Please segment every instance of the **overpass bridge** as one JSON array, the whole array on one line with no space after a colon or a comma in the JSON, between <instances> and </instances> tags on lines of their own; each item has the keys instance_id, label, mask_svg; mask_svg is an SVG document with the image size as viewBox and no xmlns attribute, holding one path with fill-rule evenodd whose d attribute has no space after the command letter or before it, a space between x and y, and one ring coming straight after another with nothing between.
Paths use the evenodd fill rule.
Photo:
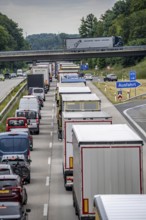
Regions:
<instances>
[{"instance_id":1,"label":"overpass bridge","mask_svg":"<svg viewBox=\"0 0 146 220\"><path fill-rule=\"evenodd\" d=\"M46 50L38 50L18 51L14 51L0 52L0 62L4 61L8 62L9 61L25 61L29 62L46 61L54 62L57 61L73 61L80 60L88 58L99 58L116 57L135 56L146 56L146 45L142 45L144 46L138 46L116 47L108 49L100 48L96 48L88 50L81 49L77 51L59 50L54 51Z\"/></svg>"}]
</instances>

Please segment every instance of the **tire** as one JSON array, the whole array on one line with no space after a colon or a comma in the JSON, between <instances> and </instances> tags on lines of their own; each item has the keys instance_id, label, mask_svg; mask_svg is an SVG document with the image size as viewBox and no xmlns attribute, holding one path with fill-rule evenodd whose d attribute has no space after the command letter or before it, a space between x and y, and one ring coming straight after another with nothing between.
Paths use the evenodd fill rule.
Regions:
<instances>
[{"instance_id":1,"label":"tire","mask_svg":"<svg viewBox=\"0 0 146 220\"><path fill-rule=\"evenodd\" d=\"M26 189L23 190L25 190L24 194L25 192L25 199L23 203L23 205L26 205L27 203L28 198L27 194Z\"/></svg>"}]
</instances>

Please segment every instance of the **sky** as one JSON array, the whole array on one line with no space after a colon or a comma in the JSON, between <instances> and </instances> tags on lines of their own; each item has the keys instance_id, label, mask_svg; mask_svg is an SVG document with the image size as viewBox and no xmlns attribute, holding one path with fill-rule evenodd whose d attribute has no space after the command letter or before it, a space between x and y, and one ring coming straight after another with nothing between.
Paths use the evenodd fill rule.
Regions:
<instances>
[{"instance_id":1,"label":"sky","mask_svg":"<svg viewBox=\"0 0 146 220\"><path fill-rule=\"evenodd\" d=\"M79 34L78 30L81 24L82 17L86 18L87 15L91 13L98 19L109 9L113 9L112 8L117 0L0 0L0 13L7 15L11 19L18 24L18 27L23 29L23 33L24 37L34 34L47 33L54 33L58 34L60 33L75 34Z\"/></svg>"}]
</instances>

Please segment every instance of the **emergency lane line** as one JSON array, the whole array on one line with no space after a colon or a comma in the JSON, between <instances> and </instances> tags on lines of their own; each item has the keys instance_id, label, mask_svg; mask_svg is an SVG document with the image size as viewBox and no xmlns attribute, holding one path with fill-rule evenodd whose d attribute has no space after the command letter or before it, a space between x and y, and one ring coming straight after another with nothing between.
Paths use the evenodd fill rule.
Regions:
<instances>
[{"instance_id":1,"label":"emergency lane line","mask_svg":"<svg viewBox=\"0 0 146 220\"><path fill-rule=\"evenodd\" d=\"M53 134L52 130L50 133L50 136L54 135Z\"/></svg>"},{"instance_id":2,"label":"emergency lane line","mask_svg":"<svg viewBox=\"0 0 146 220\"><path fill-rule=\"evenodd\" d=\"M145 106L145 104L142 105L140 105L135 107L129 108L123 111L123 112L126 116L138 129L146 138L146 133L131 117L130 118L130 114L129 116L127 112L130 110L141 107Z\"/></svg>"},{"instance_id":3,"label":"emergency lane line","mask_svg":"<svg viewBox=\"0 0 146 220\"><path fill-rule=\"evenodd\" d=\"M43 216L47 216L48 212L48 204L44 204L43 215Z\"/></svg>"},{"instance_id":4,"label":"emergency lane line","mask_svg":"<svg viewBox=\"0 0 146 220\"><path fill-rule=\"evenodd\" d=\"M52 164L51 163L51 158L49 156L48 161L48 165Z\"/></svg>"},{"instance_id":5,"label":"emergency lane line","mask_svg":"<svg viewBox=\"0 0 146 220\"><path fill-rule=\"evenodd\" d=\"M46 186L49 186L49 182L50 180L48 175L46 178Z\"/></svg>"},{"instance_id":6,"label":"emergency lane line","mask_svg":"<svg viewBox=\"0 0 146 220\"><path fill-rule=\"evenodd\" d=\"M52 143L51 141L49 147L52 148Z\"/></svg>"}]
</instances>

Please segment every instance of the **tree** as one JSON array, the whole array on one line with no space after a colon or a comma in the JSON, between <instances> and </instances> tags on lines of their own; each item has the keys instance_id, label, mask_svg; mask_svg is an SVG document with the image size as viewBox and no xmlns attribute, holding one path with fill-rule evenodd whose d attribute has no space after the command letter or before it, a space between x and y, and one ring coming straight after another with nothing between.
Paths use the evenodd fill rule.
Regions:
<instances>
[{"instance_id":1,"label":"tree","mask_svg":"<svg viewBox=\"0 0 146 220\"><path fill-rule=\"evenodd\" d=\"M8 31L7 33L7 29L6 31L4 27L0 25L0 50L3 51L1 50L6 50L7 48L7 47L9 40L9 36L10 38Z\"/></svg>"},{"instance_id":2,"label":"tree","mask_svg":"<svg viewBox=\"0 0 146 220\"><path fill-rule=\"evenodd\" d=\"M87 37L96 37L97 35L97 30L98 32L97 28L98 24L97 26L97 19L93 14L89 14L89 16L88 14L85 20L84 16L81 20L81 26L79 28L79 32L80 36L84 38Z\"/></svg>"}]
</instances>

